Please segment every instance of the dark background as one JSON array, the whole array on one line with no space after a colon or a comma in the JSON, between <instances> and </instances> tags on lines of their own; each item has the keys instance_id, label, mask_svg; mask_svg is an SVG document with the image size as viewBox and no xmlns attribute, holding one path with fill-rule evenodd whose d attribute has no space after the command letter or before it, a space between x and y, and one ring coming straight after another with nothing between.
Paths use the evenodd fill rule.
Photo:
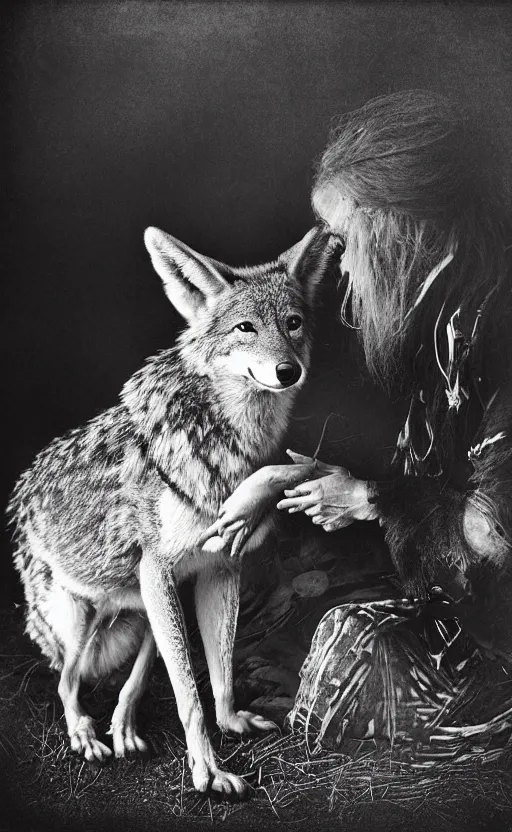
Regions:
<instances>
[{"instance_id":1,"label":"dark background","mask_svg":"<svg viewBox=\"0 0 512 832\"><path fill-rule=\"evenodd\" d=\"M323 150L333 117L379 94L410 87L427 87L471 103L505 146L512 131L511 37L512 11L506 4L281 3L57 3L19 3L2 14L2 129L6 210L2 231L2 283L5 293L1 324L3 448L0 499L3 505L18 474L49 439L114 403L121 385L146 356L171 344L180 320L165 299L144 248L141 234L148 224L159 225L201 252L235 265L270 260L301 237L312 224L309 196L313 162ZM4 589L10 592L17 586L11 570L9 545L3 545L1 567ZM510 183L510 156L502 159L504 179Z\"/></svg>"},{"instance_id":2,"label":"dark background","mask_svg":"<svg viewBox=\"0 0 512 832\"><path fill-rule=\"evenodd\" d=\"M312 224L309 196L314 161L323 150L333 118L379 94L415 86L442 91L475 108L504 151L495 159L510 190L512 170L508 146L512 128L512 7L505 3L172 3L60 3L51 2L2 5L0 82L4 212L0 227L2 260L1 435L0 502L3 506L18 475L49 440L114 403L122 384L146 356L171 344L181 321L164 296L143 245L142 234L148 224L160 226L203 253L235 265L269 260L298 240ZM313 380L302 407L313 417L301 450L312 451L324 412L332 408L344 414L337 427L341 460L357 475L370 475L398 431L379 392L360 383L350 348L350 331L338 330L339 339L330 356L336 371ZM4 534L0 551L0 601L3 653L17 655L21 620L12 603L22 598L12 567L9 540ZM28 706L23 697L17 710L6 698L11 736L26 737ZM477 818L469 801L468 817L460 817L465 829L503 829L490 813ZM30 770L19 786L28 802L39 790ZM383 804L380 830L402 828L393 818L387 822L389 805ZM320 813L313 819L318 828L330 828L331 820ZM43 678L40 702L56 692ZM436 815L428 829L453 828ZM136 787L126 805L136 816L137 791ZM325 348L327 330L319 329L318 341ZM1 805L0 826L8 815L7 806ZM261 828L261 816L254 820L247 828ZM353 447L344 440L358 434Z\"/></svg>"}]
</instances>

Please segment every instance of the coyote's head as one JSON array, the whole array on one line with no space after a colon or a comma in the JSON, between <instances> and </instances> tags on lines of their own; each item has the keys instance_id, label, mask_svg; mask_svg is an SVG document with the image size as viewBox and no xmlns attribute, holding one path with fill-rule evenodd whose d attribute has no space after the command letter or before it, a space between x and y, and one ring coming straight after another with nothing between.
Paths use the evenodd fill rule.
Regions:
<instances>
[{"instance_id":1,"label":"coyote's head","mask_svg":"<svg viewBox=\"0 0 512 832\"><path fill-rule=\"evenodd\" d=\"M308 367L311 344L312 307L315 290L323 275L330 255L327 235L317 228L312 228L301 241L273 262L255 267L232 268L198 254L173 237L155 228L148 228L145 233L145 242L155 268L162 280L168 298L188 324L178 341L182 355L190 368L205 374L218 381L222 379L240 383L251 388L277 393L296 387L303 382Z\"/></svg>"}]
</instances>

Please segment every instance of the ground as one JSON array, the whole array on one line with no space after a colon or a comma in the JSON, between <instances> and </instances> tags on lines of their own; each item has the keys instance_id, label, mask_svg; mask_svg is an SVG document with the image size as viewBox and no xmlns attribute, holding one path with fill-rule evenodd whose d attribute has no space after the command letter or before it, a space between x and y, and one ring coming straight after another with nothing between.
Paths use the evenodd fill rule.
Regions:
<instances>
[{"instance_id":1,"label":"ground","mask_svg":"<svg viewBox=\"0 0 512 832\"><path fill-rule=\"evenodd\" d=\"M158 661L140 709L140 730L152 748L148 760L114 761L101 768L91 767L69 751L57 689L58 678L23 632L23 609L8 599L0 613L1 630L0 765L3 783L0 819L0 829L40 832L47 829L83 832L105 826L126 831L218 828L232 830L307 828L313 823L316 830L357 829L462 832L512 829L512 757L503 755L484 764L476 762L433 772L415 772L411 767L397 762L385 746L357 760L345 753L326 750L316 753L300 734L283 733L241 741L223 737L210 725L219 757L253 786L249 802L241 804L219 803L194 793L185 759L183 734L163 665ZM363 552L367 566L364 581L342 559L311 544L302 547L291 541L280 562L267 561L265 583L252 576L246 582L241 612L236 658L238 703L245 708L256 701L258 709L282 722L299 682L299 671L316 625L326 610L345 600L381 597L394 591L383 570L386 565L378 548ZM98 719L100 732L106 731L115 702L114 688L83 691L86 708ZM327 573L329 585L320 596L298 595L294 579L310 570ZM197 677L209 719L212 711L208 682L193 619L189 620ZM268 575L272 576L273 592L263 605L257 601L268 591Z\"/></svg>"}]
</instances>

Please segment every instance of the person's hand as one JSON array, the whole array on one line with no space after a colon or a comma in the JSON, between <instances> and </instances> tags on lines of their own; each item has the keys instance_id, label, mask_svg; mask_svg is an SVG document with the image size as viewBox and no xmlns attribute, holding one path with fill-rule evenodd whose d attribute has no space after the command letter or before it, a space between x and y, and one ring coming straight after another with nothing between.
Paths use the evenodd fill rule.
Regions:
<instances>
[{"instance_id":1,"label":"person's hand","mask_svg":"<svg viewBox=\"0 0 512 832\"><path fill-rule=\"evenodd\" d=\"M291 513L302 511L311 518L313 523L321 525L325 531L331 532L350 525L354 520L368 520L375 519L377 514L374 508L368 501L367 483L356 479L344 468L317 461L312 479L301 483L293 488L284 491L285 497L276 505L279 510L287 510ZM301 465L313 462L312 458L288 450L287 452L294 462Z\"/></svg>"},{"instance_id":2,"label":"person's hand","mask_svg":"<svg viewBox=\"0 0 512 832\"><path fill-rule=\"evenodd\" d=\"M244 480L226 500L221 507L216 521L201 534L198 543L205 551L216 551L232 544L236 537L235 550L239 550L242 543L251 535L262 518L269 510L286 486L292 487L314 475L315 461L308 458L307 462L290 465L273 465L263 467Z\"/></svg>"}]
</instances>

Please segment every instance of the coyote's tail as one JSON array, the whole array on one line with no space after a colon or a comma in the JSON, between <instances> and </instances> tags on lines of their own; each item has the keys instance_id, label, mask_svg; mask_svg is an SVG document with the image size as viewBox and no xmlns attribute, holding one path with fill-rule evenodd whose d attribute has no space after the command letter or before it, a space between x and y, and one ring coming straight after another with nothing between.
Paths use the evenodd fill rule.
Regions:
<instances>
[{"instance_id":1,"label":"coyote's tail","mask_svg":"<svg viewBox=\"0 0 512 832\"><path fill-rule=\"evenodd\" d=\"M80 676L85 681L93 683L108 679L115 673L125 671L137 654L147 625L146 619L136 611L122 611L114 618L106 618L101 621L87 643L80 662ZM66 652L66 621L59 621L58 613L51 609L55 595L52 591L52 577L50 567L39 559L33 558L24 577L26 600L26 632L38 645L49 661L52 668L60 672L63 666Z\"/></svg>"}]
</instances>

